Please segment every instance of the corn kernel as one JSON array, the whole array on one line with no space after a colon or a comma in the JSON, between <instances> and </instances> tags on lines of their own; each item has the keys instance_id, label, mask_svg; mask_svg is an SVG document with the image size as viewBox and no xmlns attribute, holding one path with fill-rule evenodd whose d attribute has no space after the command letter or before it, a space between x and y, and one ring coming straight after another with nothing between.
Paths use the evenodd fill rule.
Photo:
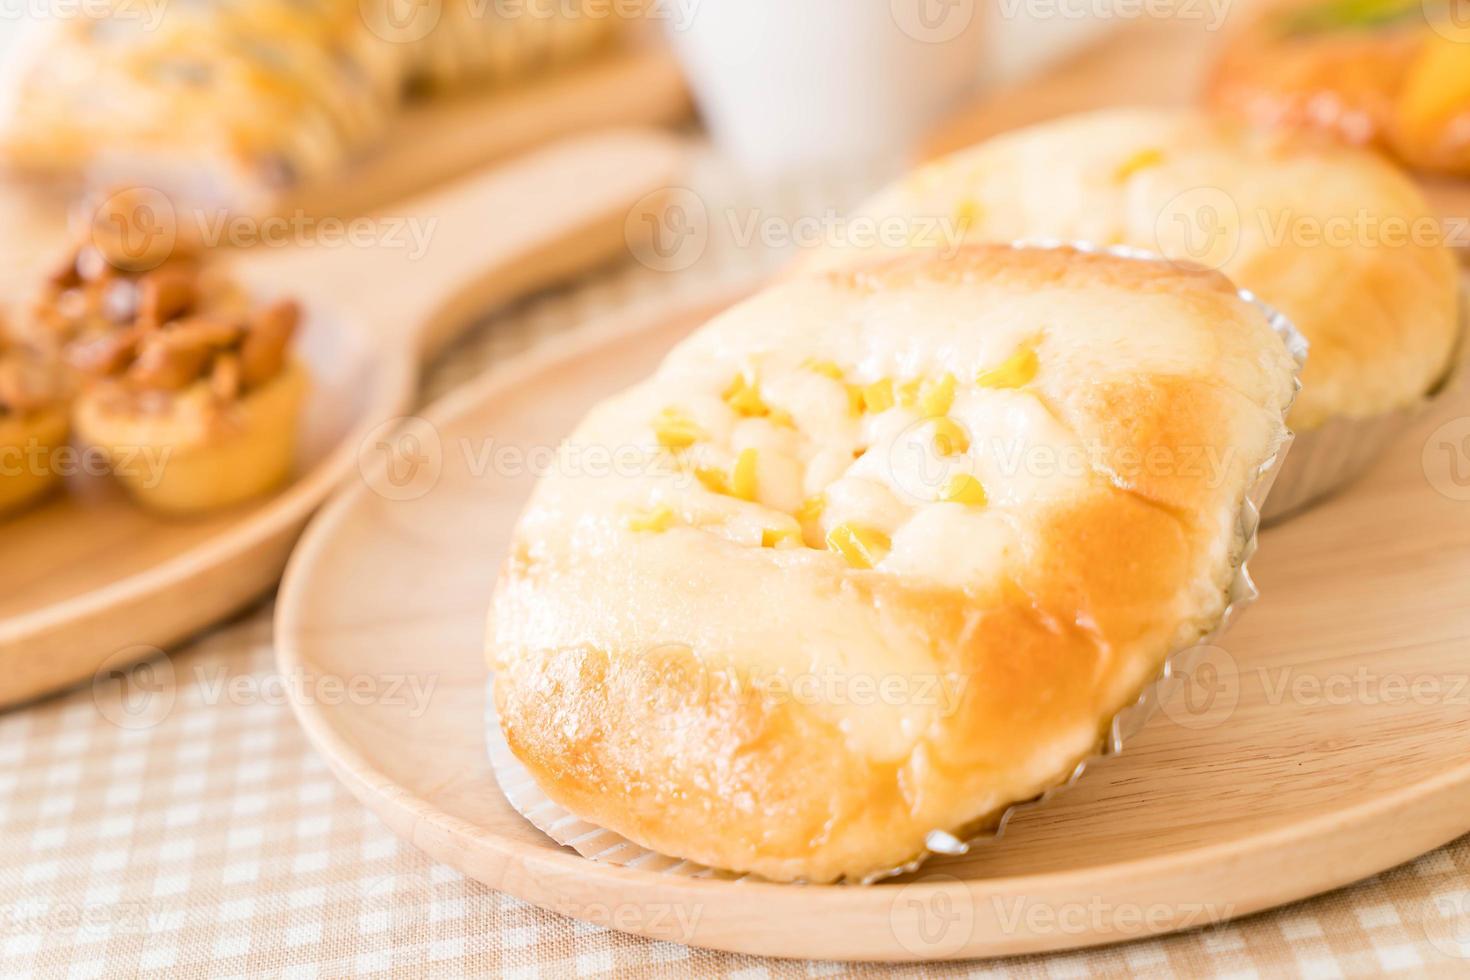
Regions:
<instances>
[{"instance_id":1,"label":"corn kernel","mask_svg":"<svg viewBox=\"0 0 1470 980\"><path fill-rule=\"evenodd\" d=\"M661 532L668 530L675 523L675 514L667 505L658 505L651 508L636 511L626 517L625 522L628 529L634 531Z\"/></svg>"},{"instance_id":2,"label":"corn kernel","mask_svg":"<svg viewBox=\"0 0 1470 980\"><path fill-rule=\"evenodd\" d=\"M802 524L814 523L819 520L824 510L826 501L824 495L818 494L804 499L794 516Z\"/></svg>"},{"instance_id":3,"label":"corn kernel","mask_svg":"<svg viewBox=\"0 0 1470 980\"><path fill-rule=\"evenodd\" d=\"M864 407L870 413L877 414L892 408L895 402L892 380L884 379L862 387L862 396Z\"/></svg>"},{"instance_id":4,"label":"corn kernel","mask_svg":"<svg viewBox=\"0 0 1470 980\"><path fill-rule=\"evenodd\" d=\"M899 385L897 390L899 404L906 408L916 408L919 402L919 395L923 382L919 379L913 379Z\"/></svg>"},{"instance_id":5,"label":"corn kernel","mask_svg":"<svg viewBox=\"0 0 1470 980\"><path fill-rule=\"evenodd\" d=\"M706 467L695 468L695 476L704 487L714 493L728 495L730 491L729 481L725 473L721 469Z\"/></svg>"},{"instance_id":6,"label":"corn kernel","mask_svg":"<svg viewBox=\"0 0 1470 980\"><path fill-rule=\"evenodd\" d=\"M892 546L889 537L878 530L845 524L836 525L828 534L826 541L829 549L840 555L854 568L870 569L883 559Z\"/></svg>"},{"instance_id":7,"label":"corn kernel","mask_svg":"<svg viewBox=\"0 0 1470 980\"><path fill-rule=\"evenodd\" d=\"M864 406L864 391L863 386L852 383L844 383L848 399L849 414L857 416L862 414Z\"/></svg>"},{"instance_id":8,"label":"corn kernel","mask_svg":"<svg viewBox=\"0 0 1470 980\"><path fill-rule=\"evenodd\" d=\"M767 548L776 548L789 539L799 543L801 540L799 531L787 528L782 529L766 528L762 531L761 546Z\"/></svg>"},{"instance_id":9,"label":"corn kernel","mask_svg":"<svg viewBox=\"0 0 1470 980\"><path fill-rule=\"evenodd\" d=\"M972 198L961 201L955 212L955 219L960 231L968 230L980 220L983 210L978 201Z\"/></svg>"},{"instance_id":10,"label":"corn kernel","mask_svg":"<svg viewBox=\"0 0 1470 980\"><path fill-rule=\"evenodd\" d=\"M775 408L770 408L766 419L774 425L790 428L794 428L795 424L793 418L789 412L783 409Z\"/></svg>"},{"instance_id":11,"label":"corn kernel","mask_svg":"<svg viewBox=\"0 0 1470 980\"><path fill-rule=\"evenodd\" d=\"M926 381L920 388L917 406L920 414L927 417L947 415L953 403L955 392L955 377L947 372L937 379Z\"/></svg>"},{"instance_id":12,"label":"corn kernel","mask_svg":"<svg viewBox=\"0 0 1470 980\"><path fill-rule=\"evenodd\" d=\"M974 506L985 506L988 502L988 496L982 483L973 476L966 474L957 474L949 480L940 496L941 502L951 502Z\"/></svg>"},{"instance_id":13,"label":"corn kernel","mask_svg":"<svg viewBox=\"0 0 1470 980\"><path fill-rule=\"evenodd\" d=\"M758 452L755 448L747 448L740 452L733 469L731 483L731 493L738 498L749 501L755 501L757 488L756 471Z\"/></svg>"},{"instance_id":14,"label":"corn kernel","mask_svg":"<svg viewBox=\"0 0 1470 980\"><path fill-rule=\"evenodd\" d=\"M835 380L841 380L843 376L842 370L835 362L828 360L807 360L804 365L808 370Z\"/></svg>"},{"instance_id":15,"label":"corn kernel","mask_svg":"<svg viewBox=\"0 0 1470 980\"><path fill-rule=\"evenodd\" d=\"M932 420L931 424L936 452L941 456L950 456L966 452L970 447L970 440L964 427L950 418L941 416Z\"/></svg>"},{"instance_id":16,"label":"corn kernel","mask_svg":"<svg viewBox=\"0 0 1470 980\"><path fill-rule=\"evenodd\" d=\"M670 407L660 412L653 421L653 429L660 445L669 449L686 449L703 436L702 430L679 409Z\"/></svg>"},{"instance_id":17,"label":"corn kernel","mask_svg":"<svg viewBox=\"0 0 1470 980\"><path fill-rule=\"evenodd\" d=\"M723 394L724 401L739 414L746 417L759 417L768 414L769 410L760 393L758 382L749 380L743 374L737 376Z\"/></svg>"},{"instance_id":18,"label":"corn kernel","mask_svg":"<svg viewBox=\"0 0 1470 980\"><path fill-rule=\"evenodd\" d=\"M1146 148L1136 152L1122 163L1115 172L1114 177L1115 181L1122 183L1132 176L1141 171L1161 164L1164 158L1162 151L1156 148Z\"/></svg>"},{"instance_id":19,"label":"corn kernel","mask_svg":"<svg viewBox=\"0 0 1470 980\"><path fill-rule=\"evenodd\" d=\"M977 378L977 382L981 387L996 388L1017 388L1022 387L1034 379L1039 367L1036 353L1031 348L1027 347L1019 350L995 368L980 373Z\"/></svg>"}]
</instances>

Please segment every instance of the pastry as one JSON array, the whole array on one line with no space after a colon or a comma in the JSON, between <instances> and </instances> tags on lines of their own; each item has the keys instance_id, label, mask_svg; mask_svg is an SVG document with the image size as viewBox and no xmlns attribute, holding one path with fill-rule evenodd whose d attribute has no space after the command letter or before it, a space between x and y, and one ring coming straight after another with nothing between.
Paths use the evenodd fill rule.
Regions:
<instances>
[{"instance_id":1,"label":"pastry","mask_svg":"<svg viewBox=\"0 0 1470 980\"><path fill-rule=\"evenodd\" d=\"M905 222L914 246L948 248L955 242L1050 238L1127 245L1218 268L1290 318L1312 345L1291 423L1300 435L1334 429L1324 456L1303 442L1298 444L1271 498L1278 507L1308 503L1350 478L1370 462L1394 427L1376 425L1379 419L1417 406L1442 383L1451 365L1459 334L1457 268L1432 211L1409 179L1373 154L1313 140L1257 132L1197 113L1118 108L1075 116L1010 133L924 166L858 209L857 220ZM805 259L808 267L831 266L870 252L838 245ZM1357 431L1334 434L1348 423L1362 423ZM1314 457L1323 461L1309 473L1301 470Z\"/></svg>"},{"instance_id":2,"label":"pastry","mask_svg":"<svg viewBox=\"0 0 1470 980\"><path fill-rule=\"evenodd\" d=\"M115 475L138 501L158 511L180 514L202 512L234 505L272 490L286 479L293 463L299 419L307 385L304 369L290 358L289 345L300 315L293 301L281 301L254 310L203 307L186 301L160 315L145 305L133 324L96 335L81 335L67 347L71 363L92 376L76 402L73 422L79 438L108 457Z\"/></svg>"},{"instance_id":3,"label":"pastry","mask_svg":"<svg viewBox=\"0 0 1470 980\"><path fill-rule=\"evenodd\" d=\"M141 181L167 188L173 197L206 207L227 207L246 212L268 212L298 186L337 174L356 156L382 139L408 93L426 85L449 87L485 79L498 81L579 56L615 30L622 21L589 0L552 4L531 0L510 4L457 0L425 4L411 0L218 0L177 5L163 0L98 0L81 16L57 17L37 27L0 83L0 158L22 172L89 176L100 182Z\"/></svg>"},{"instance_id":4,"label":"pastry","mask_svg":"<svg viewBox=\"0 0 1470 980\"><path fill-rule=\"evenodd\" d=\"M59 482L63 473L54 456L67 442L69 427L64 384L60 371L43 352L27 348L0 333L0 514L8 514L37 499Z\"/></svg>"},{"instance_id":5,"label":"pastry","mask_svg":"<svg viewBox=\"0 0 1470 980\"><path fill-rule=\"evenodd\" d=\"M508 745L551 799L580 816L663 854L776 880L867 880L923 855L931 830L967 837L1008 807L1059 783L1098 747L1111 718L1153 680L1165 658L1218 626L1253 533L1246 494L1284 445L1296 363L1262 312L1216 272L1062 249L977 246L952 252L918 251L840 271L790 278L713 319L669 355L654 376L592 409L567 444L639 450L643 466L555 472L541 481L518 524L496 589L487 640L497 711Z\"/></svg>"},{"instance_id":6,"label":"pastry","mask_svg":"<svg viewBox=\"0 0 1470 980\"><path fill-rule=\"evenodd\" d=\"M110 0L105 15L53 18L27 39L8 80L8 104L0 115L0 148L11 165L26 171L101 173L105 179L140 179L168 185L177 197L260 210L299 183L333 172L354 152L384 132L401 87L399 47L372 34L355 0L223 0L206 4L166 4L160 1Z\"/></svg>"},{"instance_id":7,"label":"pastry","mask_svg":"<svg viewBox=\"0 0 1470 980\"><path fill-rule=\"evenodd\" d=\"M1214 106L1258 125L1323 131L1347 142L1384 149L1412 168L1463 176L1470 174L1470 29L1451 17L1450 0L1291 0L1269 5L1229 42L1211 77L1207 97Z\"/></svg>"},{"instance_id":8,"label":"pastry","mask_svg":"<svg viewBox=\"0 0 1470 980\"><path fill-rule=\"evenodd\" d=\"M410 52L413 76L420 84L439 89L451 89L471 83L502 82L520 78L578 60L611 39L629 17L641 16L644 0L623 0L617 4L599 0L503 0L489 4L464 0L444 3L434 28Z\"/></svg>"},{"instance_id":9,"label":"pastry","mask_svg":"<svg viewBox=\"0 0 1470 980\"><path fill-rule=\"evenodd\" d=\"M134 269L137 253L115 253L117 243L93 234L46 282L32 310L30 334L35 343L54 351L70 369L80 390L72 412L77 437L108 459L115 476L142 504L167 513L194 513L226 507L260 495L279 485L290 473L306 383L305 370L292 359L290 349L300 312L292 300L256 306L239 286L207 263L201 253L176 244L165 253L145 256L144 270Z\"/></svg>"}]
</instances>

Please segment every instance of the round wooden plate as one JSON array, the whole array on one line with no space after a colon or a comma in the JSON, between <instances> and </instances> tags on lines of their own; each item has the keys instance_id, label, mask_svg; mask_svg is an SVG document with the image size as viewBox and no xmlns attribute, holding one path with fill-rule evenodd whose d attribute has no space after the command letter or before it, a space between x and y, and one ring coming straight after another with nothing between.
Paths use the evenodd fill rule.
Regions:
<instances>
[{"instance_id":1,"label":"round wooden plate","mask_svg":"<svg viewBox=\"0 0 1470 980\"><path fill-rule=\"evenodd\" d=\"M479 311L623 253L643 225L636 217L656 204L683 166L683 146L664 134L628 131L571 139L373 218L370 243L333 246L328 239L255 249L238 261L242 275L262 294L300 296L306 314L298 348L312 376L295 483L259 503L195 520L162 519L133 506L107 478L78 473L67 492L0 523L0 707L24 701L122 667L217 621L274 586L306 517L355 469L354 462L375 452L375 439L410 403L420 364Z\"/></svg>"},{"instance_id":2,"label":"round wooden plate","mask_svg":"<svg viewBox=\"0 0 1470 980\"><path fill-rule=\"evenodd\" d=\"M1179 693L1121 755L1098 765L1048 806L1018 814L1005 835L962 858L935 860L913 875L869 887L796 886L679 878L588 861L552 843L507 806L488 767L482 733L486 673L481 654L488 597L517 512L554 446L593 402L648 373L666 350L730 297L607 323L520 361L429 411L375 477L343 493L311 525L289 564L277 613L280 660L301 723L343 781L396 831L433 856L498 889L575 917L651 937L754 954L841 960L897 960L1008 955L1112 942L1207 924L1332 889L1413 857L1470 830L1470 611L1464 600L1470 555L1470 404L1462 396L1440 407L1358 485L1322 507L1265 534L1253 566L1264 597L1194 669Z\"/></svg>"}]
</instances>

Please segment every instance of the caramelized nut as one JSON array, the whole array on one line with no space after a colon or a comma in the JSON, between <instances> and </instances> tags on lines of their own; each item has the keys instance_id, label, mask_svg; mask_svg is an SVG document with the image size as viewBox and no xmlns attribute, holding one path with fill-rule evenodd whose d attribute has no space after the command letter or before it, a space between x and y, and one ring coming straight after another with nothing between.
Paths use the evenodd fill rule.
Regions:
<instances>
[{"instance_id":1,"label":"caramelized nut","mask_svg":"<svg viewBox=\"0 0 1470 980\"><path fill-rule=\"evenodd\" d=\"M283 370L286 359L286 349L299 321L300 313L298 304L289 299L271 304L251 317L240 351L243 384L247 389L256 387L274 378Z\"/></svg>"},{"instance_id":2,"label":"caramelized nut","mask_svg":"<svg viewBox=\"0 0 1470 980\"><path fill-rule=\"evenodd\" d=\"M139 280L138 318L151 325L162 325L185 314L195 302L196 294L194 277L178 268L162 268L149 273Z\"/></svg>"},{"instance_id":3,"label":"caramelized nut","mask_svg":"<svg viewBox=\"0 0 1470 980\"><path fill-rule=\"evenodd\" d=\"M172 335L172 330L145 334L138 353L127 373L128 379L143 387L178 391L198 379L205 367L211 352L207 346L191 343L179 343Z\"/></svg>"},{"instance_id":4,"label":"caramelized nut","mask_svg":"<svg viewBox=\"0 0 1470 980\"><path fill-rule=\"evenodd\" d=\"M211 315L201 315L173 322L165 331L169 343L183 347L197 347L205 349L223 349L233 347L241 340L245 327L232 319Z\"/></svg>"},{"instance_id":5,"label":"caramelized nut","mask_svg":"<svg viewBox=\"0 0 1470 980\"><path fill-rule=\"evenodd\" d=\"M96 377L116 374L122 371L134 355L137 337L136 332L130 328L106 330L84 335L68 344L65 350L65 360L80 373Z\"/></svg>"},{"instance_id":6,"label":"caramelized nut","mask_svg":"<svg viewBox=\"0 0 1470 980\"><path fill-rule=\"evenodd\" d=\"M48 276L46 280L47 284L56 290L63 290L77 285L82 281L78 268L78 252L72 252L67 257L64 262L58 265Z\"/></svg>"},{"instance_id":7,"label":"caramelized nut","mask_svg":"<svg viewBox=\"0 0 1470 980\"><path fill-rule=\"evenodd\" d=\"M237 398L241 391L241 371L239 357L233 354L223 354L216 358L210 377L210 386L212 394L219 402L229 402Z\"/></svg>"}]
</instances>

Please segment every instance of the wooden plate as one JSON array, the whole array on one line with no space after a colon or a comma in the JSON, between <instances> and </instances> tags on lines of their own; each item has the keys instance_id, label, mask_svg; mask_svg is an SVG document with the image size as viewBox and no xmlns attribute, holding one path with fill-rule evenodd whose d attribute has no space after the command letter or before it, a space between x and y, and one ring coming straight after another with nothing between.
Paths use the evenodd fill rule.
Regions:
<instances>
[{"instance_id":1,"label":"wooden plate","mask_svg":"<svg viewBox=\"0 0 1470 980\"><path fill-rule=\"evenodd\" d=\"M1183 107L1196 104L1229 31L1209 31L1207 18L1180 16L1127 23L1035 78L989 93L942 124L923 145L920 156L927 159L965 148L998 133L1069 114L1120 105ZM1432 205L1448 223L1445 231L1455 248L1470 249L1466 225L1470 217L1470 181L1420 174L1417 179Z\"/></svg>"},{"instance_id":2,"label":"wooden plate","mask_svg":"<svg viewBox=\"0 0 1470 980\"><path fill-rule=\"evenodd\" d=\"M0 707L91 678L100 670L122 667L227 615L275 584L294 540L311 511L372 452L378 435L411 401L419 364L482 309L626 252L641 209L654 207L683 165L682 144L663 134L629 132L579 138L538 152L510 166L480 175L385 213L362 244L331 247L327 238L286 248L257 248L241 261L240 272L264 294L300 296L307 312L299 348L313 379L295 484L259 504L197 520L163 520L133 507L105 478L78 477L68 493L4 521L0 542ZM412 221L424 234L418 242L407 231Z\"/></svg>"},{"instance_id":3,"label":"wooden plate","mask_svg":"<svg viewBox=\"0 0 1470 980\"><path fill-rule=\"evenodd\" d=\"M1131 939L1241 915L1336 887L1401 862L1470 830L1470 609L1462 598L1470 566L1470 422L1464 397L1426 421L1359 485L1318 510L1267 533L1253 567L1265 595L1125 753L1098 766L1046 808L1020 814L1004 837L961 859L938 859L908 878L864 888L695 881L591 862L555 845L509 809L492 778L482 741L484 616L510 528L548 453L593 402L648 373L668 348L729 298L613 321L521 360L429 411L403 455L422 464L390 488L380 473L344 492L313 522L290 562L278 606L277 643L298 718L341 779L397 832L436 858L500 890L566 914L642 935L753 954L830 959L900 960L1016 954Z\"/></svg>"}]
</instances>

